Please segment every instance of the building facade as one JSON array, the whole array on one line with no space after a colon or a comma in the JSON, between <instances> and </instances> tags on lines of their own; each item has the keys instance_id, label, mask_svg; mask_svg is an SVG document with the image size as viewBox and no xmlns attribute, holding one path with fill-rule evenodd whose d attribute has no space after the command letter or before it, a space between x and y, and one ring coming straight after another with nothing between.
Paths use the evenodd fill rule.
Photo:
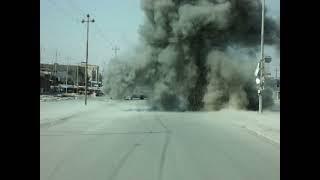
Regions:
<instances>
[{"instance_id":1,"label":"building facade","mask_svg":"<svg viewBox=\"0 0 320 180\"><path fill-rule=\"evenodd\" d=\"M59 64L56 63L52 64L40 64L40 93L44 93L50 91L50 86L57 86L63 84L79 86L84 86L85 84L85 64L71 65ZM95 65L88 64L88 86L90 86L90 82L95 81L100 81L98 77L102 77L99 73L99 66Z\"/></svg>"}]
</instances>

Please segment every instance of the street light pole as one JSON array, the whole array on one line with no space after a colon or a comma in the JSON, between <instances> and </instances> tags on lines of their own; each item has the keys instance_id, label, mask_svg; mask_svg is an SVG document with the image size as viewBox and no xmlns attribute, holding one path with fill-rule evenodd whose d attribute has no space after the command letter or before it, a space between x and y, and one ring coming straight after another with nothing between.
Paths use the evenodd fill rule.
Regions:
<instances>
[{"instance_id":1,"label":"street light pole","mask_svg":"<svg viewBox=\"0 0 320 180\"><path fill-rule=\"evenodd\" d=\"M76 82L77 86L79 86L79 81L78 77L79 65L77 63L76 76L76 80L77 84Z\"/></svg>"},{"instance_id":2,"label":"street light pole","mask_svg":"<svg viewBox=\"0 0 320 180\"><path fill-rule=\"evenodd\" d=\"M96 82L98 82L98 66L96 66Z\"/></svg>"},{"instance_id":3,"label":"street light pole","mask_svg":"<svg viewBox=\"0 0 320 180\"><path fill-rule=\"evenodd\" d=\"M86 49L86 60L85 75L85 105L87 105L87 77L88 73L87 75L88 63L88 46L89 30L89 23L92 22L92 23L95 22L94 19L90 20L90 16L91 15L87 14L87 20L84 20L83 18L82 23L86 22L87 24L87 34Z\"/></svg>"},{"instance_id":4,"label":"street light pole","mask_svg":"<svg viewBox=\"0 0 320 180\"><path fill-rule=\"evenodd\" d=\"M75 92L79 93L79 74L78 76L79 72L79 65L77 62L76 76L76 84L77 90L76 88L77 91Z\"/></svg>"},{"instance_id":5,"label":"street light pole","mask_svg":"<svg viewBox=\"0 0 320 180\"><path fill-rule=\"evenodd\" d=\"M259 72L260 83L258 91L259 101L259 113L262 113L262 92L264 88L263 86L264 86L264 53L264 26L265 8L265 0L263 0L262 3L262 16L261 33L261 51L260 68L260 74Z\"/></svg>"},{"instance_id":6,"label":"street light pole","mask_svg":"<svg viewBox=\"0 0 320 180\"><path fill-rule=\"evenodd\" d=\"M66 83L65 81L66 85L66 93L68 93L68 66L69 66L67 61L67 65L66 78Z\"/></svg>"},{"instance_id":7,"label":"street light pole","mask_svg":"<svg viewBox=\"0 0 320 180\"><path fill-rule=\"evenodd\" d=\"M58 50L56 50L55 58L54 69L54 73L56 77L57 75L57 68L56 67L58 55Z\"/></svg>"}]
</instances>

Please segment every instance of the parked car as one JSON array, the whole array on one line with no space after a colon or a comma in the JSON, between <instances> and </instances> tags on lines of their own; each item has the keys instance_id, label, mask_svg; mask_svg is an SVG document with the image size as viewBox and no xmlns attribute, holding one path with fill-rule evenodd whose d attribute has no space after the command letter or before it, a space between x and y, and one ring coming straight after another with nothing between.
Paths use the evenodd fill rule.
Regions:
<instances>
[{"instance_id":1,"label":"parked car","mask_svg":"<svg viewBox=\"0 0 320 180\"><path fill-rule=\"evenodd\" d=\"M136 100L140 99L140 96L139 95L135 95L135 94L131 96L131 100Z\"/></svg>"},{"instance_id":2,"label":"parked car","mask_svg":"<svg viewBox=\"0 0 320 180\"><path fill-rule=\"evenodd\" d=\"M147 98L148 97L144 95L140 95L140 99L143 100Z\"/></svg>"},{"instance_id":3,"label":"parked car","mask_svg":"<svg viewBox=\"0 0 320 180\"><path fill-rule=\"evenodd\" d=\"M97 91L96 96L103 96L105 94L101 91Z\"/></svg>"},{"instance_id":4,"label":"parked car","mask_svg":"<svg viewBox=\"0 0 320 180\"><path fill-rule=\"evenodd\" d=\"M134 94L130 96L125 96L124 99L127 100L141 100L146 99L146 96L144 95L138 95Z\"/></svg>"}]
</instances>

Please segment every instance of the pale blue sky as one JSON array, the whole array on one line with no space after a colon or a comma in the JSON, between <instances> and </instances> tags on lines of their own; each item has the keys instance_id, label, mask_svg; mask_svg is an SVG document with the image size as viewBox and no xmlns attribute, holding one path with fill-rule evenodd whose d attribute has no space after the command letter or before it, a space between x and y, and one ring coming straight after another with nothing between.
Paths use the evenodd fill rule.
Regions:
<instances>
[{"instance_id":1,"label":"pale blue sky","mask_svg":"<svg viewBox=\"0 0 320 180\"><path fill-rule=\"evenodd\" d=\"M70 63L79 63L85 59L86 26L80 22L88 12L94 18L96 22L90 24L89 47L89 64L103 65L103 61L108 61L114 54L111 47L115 45L121 48L118 54L125 53L134 47L138 42L138 26L143 23L144 14L140 7L140 0L40 0L40 45L42 49L43 62L50 62L55 56L56 49L58 52L58 63L65 63L69 59ZM269 9L269 15L275 16L279 16L280 12L280 4L279 0L266 0L266 5ZM266 48L266 53L270 52ZM273 53L271 49L270 53Z\"/></svg>"},{"instance_id":2,"label":"pale blue sky","mask_svg":"<svg viewBox=\"0 0 320 180\"><path fill-rule=\"evenodd\" d=\"M119 53L127 51L128 49L136 44L138 39L138 27L143 21L143 13L140 9L140 0L40 0L40 46L45 49L42 52L43 58L45 62L51 62L51 58L55 56L55 51L58 50L60 59L57 63L66 63L64 61L70 57L72 63L84 61L85 57L86 29L86 25L81 23L81 19L88 13L94 18L96 22L90 24L89 37L89 63L101 65L103 60L109 60L115 52L110 48L116 44L120 49Z\"/></svg>"}]
</instances>

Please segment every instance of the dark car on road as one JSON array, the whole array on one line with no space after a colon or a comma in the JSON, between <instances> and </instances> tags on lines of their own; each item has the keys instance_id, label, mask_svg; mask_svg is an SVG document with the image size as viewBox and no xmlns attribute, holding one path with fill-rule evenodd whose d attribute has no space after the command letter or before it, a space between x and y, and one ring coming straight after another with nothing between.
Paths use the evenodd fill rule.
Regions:
<instances>
[{"instance_id":1,"label":"dark car on road","mask_svg":"<svg viewBox=\"0 0 320 180\"><path fill-rule=\"evenodd\" d=\"M105 94L101 91L97 91L96 96L103 96Z\"/></svg>"},{"instance_id":2,"label":"dark car on road","mask_svg":"<svg viewBox=\"0 0 320 180\"><path fill-rule=\"evenodd\" d=\"M134 94L134 95L124 97L125 100L142 100L146 99L146 96L144 95L138 95Z\"/></svg>"}]
</instances>

